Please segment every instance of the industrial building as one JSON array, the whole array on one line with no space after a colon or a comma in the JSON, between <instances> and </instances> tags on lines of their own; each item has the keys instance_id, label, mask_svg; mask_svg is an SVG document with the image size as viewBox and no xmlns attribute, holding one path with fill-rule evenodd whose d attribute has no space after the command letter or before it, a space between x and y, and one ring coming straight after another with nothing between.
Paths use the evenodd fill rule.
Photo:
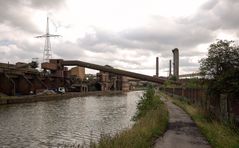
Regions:
<instances>
[{"instance_id":1,"label":"industrial building","mask_svg":"<svg viewBox=\"0 0 239 148\"><path fill-rule=\"evenodd\" d=\"M80 67L79 66L71 68L69 72L70 72L70 77L74 77L78 78L82 80L84 80L86 75L85 74L85 68L84 67Z\"/></svg>"},{"instance_id":2,"label":"industrial building","mask_svg":"<svg viewBox=\"0 0 239 148\"><path fill-rule=\"evenodd\" d=\"M129 91L129 86L128 82L127 77L114 74L107 72L100 71L97 75L95 80L86 80L85 68L79 66L71 68L69 71L67 67L62 66L62 60L56 59L50 59L49 62L42 63L41 66L43 70L42 72L39 72L34 64L35 63L21 63L19 62L15 64L4 63L0 63L0 93L11 96L20 95L24 95L37 94L45 90L57 90L57 88L62 87L66 88L66 91L73 91L84 92L89 90L89 85L96 87L94 90L106 91L111 90L116 90Z\"/></svg>"}]
</instances>

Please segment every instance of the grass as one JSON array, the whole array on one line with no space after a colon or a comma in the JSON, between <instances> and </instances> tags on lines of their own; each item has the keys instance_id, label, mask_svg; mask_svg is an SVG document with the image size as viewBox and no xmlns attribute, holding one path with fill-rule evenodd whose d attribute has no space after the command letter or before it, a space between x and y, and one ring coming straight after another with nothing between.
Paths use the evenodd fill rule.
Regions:
<instances>
[{"instance_id":1,"label":"grass","mask_svg":"<svg viewBox=\"0 0 239 148\"><path fill-rule=\"evenodd\" d=\"M168 112L166 107L164 103L161 101L159 96L157 96L152 88L151 88L146 91L146 92L141 98L137 106L137 112L133 119L136 121L132 128L117 134L113 137L105 135L102 136L98 144L91 144L91 147L108 148L147 148L152 146L155 139L164 133L167 127L168 123Z\"/></svg>"},{"instance_id":2,"label":"grass","mask_svg":"<svg viewBox=\"0 0 239 148\"><path fill-rule=\"evenodd\" d=\"M233 129L229 126L218 121L214 120L213 120L202 110L198 107L193 105L191 105L187 102L181 99L173 99L173 103L177 105L183 109L190 115L197 125L202 133L207 139L210 144L215 148L239 148L239 134L237 129Z\"/></svg>"}]
</instances>

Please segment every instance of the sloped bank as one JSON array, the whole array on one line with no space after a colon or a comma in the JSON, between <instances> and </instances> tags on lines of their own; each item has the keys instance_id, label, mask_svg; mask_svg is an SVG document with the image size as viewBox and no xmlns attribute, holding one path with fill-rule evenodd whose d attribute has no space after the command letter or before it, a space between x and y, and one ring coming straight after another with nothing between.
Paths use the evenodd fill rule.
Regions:
<instances>
[{"instance_id":1,"label":"sloped bank","mask_svg":"<svg viewBox=\"0 0 239 148\"><path fill-rule=\"evenodd\" d=\"M155 139L164 133L167 127L168 123L168 112L166 107L164 103L161 101L159 96L155 94L155 92L153 88L149 88L144 94L141 98L137 106L137 110L136 114L133 118L134 121L135 119L135 123L132 128L126 130L122 132L117 134L113 137L107 135L103 135L97 144L93 143L91 143L90 147L109 148L130 148L151 147L154 143Z\"/></svg>"}]
</instances>

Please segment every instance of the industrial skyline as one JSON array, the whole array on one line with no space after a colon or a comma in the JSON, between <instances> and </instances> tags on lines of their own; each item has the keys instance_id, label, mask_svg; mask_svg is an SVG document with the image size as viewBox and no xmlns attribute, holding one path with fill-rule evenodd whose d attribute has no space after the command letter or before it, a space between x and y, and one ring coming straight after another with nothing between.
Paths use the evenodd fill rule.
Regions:
<instances>
[{"instance_id":1,"label":"industrial skyline","mask_svg":"<svg viewBox=\"0 0 239 148\"><path fill-rule=\"evenodd\" d=\"M173 59L171 50L175 48L180 49L180 65L179 70L180 74L196 72L199 67L198 60L207 55L207 49L210 44L218 39L238 40L238 28L239 24L237 15L239 2L232 0L225 1L213 0L211 1L207 0L193 1L187 0L177 1L173 0L165 1L157 0L148 1L124 0L111 2L110 0L97 1L92 0L88 1L64 0L54 1L39 1L35 0L19 1L21 0L8 1L0 0L0 21L0 54L1 62L7 62L14 63L19 61L26 62L30 62L32 58L37 58L42 59L42 53L44 42L33 37L44 33L46 18L48 14L52 19L50 26L52 34L61 34L63 37L56 40L52 40L53 58L74 59L104 65L109 64L114 67L135 72L151 75L155 75L155 57L159 57L159 75L166 76L169 74L168 61Z\"/></svg>"}]
</instances>

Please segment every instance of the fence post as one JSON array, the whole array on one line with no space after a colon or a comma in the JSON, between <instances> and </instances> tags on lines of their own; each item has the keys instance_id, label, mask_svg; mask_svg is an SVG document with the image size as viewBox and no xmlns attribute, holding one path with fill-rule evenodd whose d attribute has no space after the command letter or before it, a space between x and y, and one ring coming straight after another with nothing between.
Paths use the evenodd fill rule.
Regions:
<instances>
[{"instance_id":1,"label":"fence post","mask_svg":"<svg viewBox=\"0 0 239 148\"><path fill-rule=\"evenodd\" d=\"M184 97L184 87L182 87L182 97Z\"/></svg>"},{"instance_id":2,"label":"fence post","mask_svg":"<svg viewBox=\"0 0 239 148\"><path fill-rule=\"evenodd\" d=\"M172 96L174 96L175 90L174 86L172 89Z\"/></svg>"}]
</instances>

